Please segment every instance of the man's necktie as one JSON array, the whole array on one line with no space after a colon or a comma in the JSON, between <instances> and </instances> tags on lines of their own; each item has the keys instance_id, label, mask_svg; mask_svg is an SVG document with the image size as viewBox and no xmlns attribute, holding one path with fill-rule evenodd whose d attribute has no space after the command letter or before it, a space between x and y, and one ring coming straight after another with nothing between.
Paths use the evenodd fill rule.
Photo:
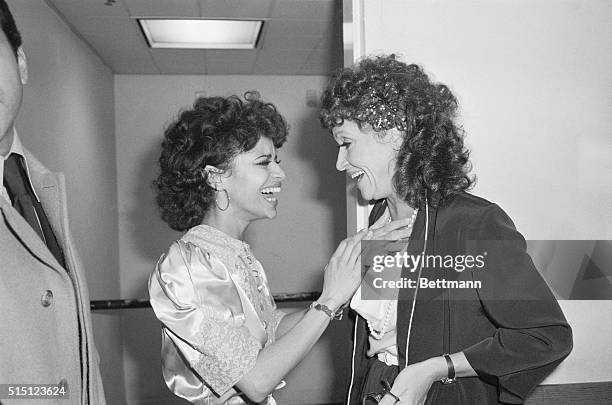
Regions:
<instances>
[{"instance_id":1,"label":"man's necktie","mask_svg":"<svg viewBox=\"0 0 612 405\"><path fill-rule=\"evenodd\" d=\"M5 160L4 167L4 176L3 183L10 197L14 207L29 224L45 243L61 265L66 268L63 253L52 230L47 217L41 205L36 199L30 185L26 180L27 176L23 165L21 156L13 153Z\"/></svg>"}]
</instances>

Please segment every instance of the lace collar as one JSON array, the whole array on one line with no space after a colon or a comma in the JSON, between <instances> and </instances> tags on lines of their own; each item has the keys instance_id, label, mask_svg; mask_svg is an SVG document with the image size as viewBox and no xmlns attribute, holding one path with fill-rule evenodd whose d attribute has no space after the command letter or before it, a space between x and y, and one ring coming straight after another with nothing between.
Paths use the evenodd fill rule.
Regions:
<instances>
[{"instance_id":1,"label":"lace collar","mask_svg":"<svg viewBox=\"0 0 612 405\"><path fill-rule=\"evenodd\" d=\"M230 236L218 229L205 224L201 224L190 229L181 239L186 242L190 242L213 254L222 260L231 271L239 267L238 261L250 264L255 261L252 251L248 243L237 239Z\"/></svg>"},{"instance_id":2,"label":"lace collar","mask_svg":"<svg viewBox=\"0 0 612 405\"><path fill-rule=\"evenodd\" d=\"M184 235L182 239L188 238L192 236L206 240L218 245L227 246L227 248L237 250L250 249L248 243L232 237L220 230L214 227L205 224L201 224L192 228Z\"/></svg>"}]
</instances>

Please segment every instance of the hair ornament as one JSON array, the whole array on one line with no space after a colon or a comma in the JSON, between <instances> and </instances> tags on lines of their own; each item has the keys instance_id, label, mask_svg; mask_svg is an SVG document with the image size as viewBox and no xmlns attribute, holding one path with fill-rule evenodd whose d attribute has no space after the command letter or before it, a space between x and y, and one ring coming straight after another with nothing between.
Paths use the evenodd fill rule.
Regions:
<instances>
[{"instance_id":1,"label":"hair ornament","mask_svg":"<svg viewBox=\"0 0 612 405\"><path fill-rule=\"evenodd\" d=\"M386 82L383 89L383 94L378 94L374 88L370 88L368 92L363 98L355 115L356 120L369 123L375 131L390 130L388 129L396 128L402 131L406 131L408 127L406 121L406 115L404 110L401 106L398 90L394 83Z\"/></svg>"}]
</instances>

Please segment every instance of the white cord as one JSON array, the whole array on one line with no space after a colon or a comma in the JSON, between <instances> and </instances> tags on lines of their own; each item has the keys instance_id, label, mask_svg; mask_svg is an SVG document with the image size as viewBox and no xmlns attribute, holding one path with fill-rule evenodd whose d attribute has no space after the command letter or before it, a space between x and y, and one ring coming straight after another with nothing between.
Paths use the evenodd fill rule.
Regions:
<instances>
[{"instance_id":1,"label":"white cord","mask_svg":"<svg viewBox=\"0 0 612 405\"><path fill-rule=\"evenodd\" d=\"M353 385L354 380L355 362L356 343L357 337L357 333L358 317L355 321L354 331L353 342L353 347L351 365L351 378L348 392L348 396L347 403L349 403L351 398L351 393Z\"/></svg>"}]
</instances>

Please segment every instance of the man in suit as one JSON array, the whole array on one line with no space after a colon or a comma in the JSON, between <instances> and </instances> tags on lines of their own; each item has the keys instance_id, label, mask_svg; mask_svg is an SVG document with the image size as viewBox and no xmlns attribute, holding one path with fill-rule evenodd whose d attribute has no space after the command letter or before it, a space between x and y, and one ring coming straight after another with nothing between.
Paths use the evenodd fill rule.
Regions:
<instances>
[{"instance_id":1,"label":"man in suit","mask_svg":"<svg viewBox=\"0 0 612 405\"><path fill-rule=\"evenodd\" d=\"M42 393L41 389L28 391L18 387L28 384L52 384L62 388L55 391L44 391L49 395L37 398L36 403L83 404L99 405L105 403L99 368L99 358L94 345L88 294L83 271L69 232L67 215L64 176L49 171L23 146L14 125L21 103L23 86L27 80L27 66L20 35L5 0L0 0L0 154L0 176L3 180L0 190L0 405L21 404L23 400L14 399L16 393Z\"/></svg>"}]
</instances>

